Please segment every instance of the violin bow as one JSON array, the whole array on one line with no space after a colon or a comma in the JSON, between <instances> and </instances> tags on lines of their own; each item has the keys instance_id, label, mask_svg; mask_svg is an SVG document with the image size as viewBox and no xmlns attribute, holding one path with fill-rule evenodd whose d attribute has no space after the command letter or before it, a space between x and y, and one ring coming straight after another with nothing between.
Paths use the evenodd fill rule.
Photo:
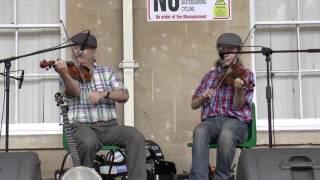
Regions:
<instances>
[{"instance_id":1,"label":"violin bow","mask_svg":"<svg viewBox=\"0 0 320 180\"><path fill-rule=\"evenodd\" d=\"M61 23L64 30L65 34L67 38L67 42L70 44L72 44L70 36L69 36L65 26L62 20L60 20L60 24ZM72 55L74 58L74 60L77 66L80 67L80 63L78 62L76 54L73 48L71 46ZM82 72L80 71L79 70L80 74L80 75L82 82L85 82L84 76ZM80 33L84 32L88 32L90 30L83 30L85 31L81 31ZM89 89L90 89L88 86L86 87Z\"/></svg>"}]
</instances>

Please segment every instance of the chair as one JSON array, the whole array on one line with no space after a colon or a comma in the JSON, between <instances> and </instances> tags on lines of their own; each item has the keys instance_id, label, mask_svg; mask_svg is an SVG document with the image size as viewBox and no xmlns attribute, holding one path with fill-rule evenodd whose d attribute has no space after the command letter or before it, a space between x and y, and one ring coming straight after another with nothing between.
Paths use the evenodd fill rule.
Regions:
<instances>
[{"instance_id":1,"label":"chair","mask_svg":"<svg viewBox=\"0 0 320 180\"><path fill-rule=\"evenodd\" d=\"M255 105L256 104L252 103L252 117L251 121L248 125L249 130L248 135L248 137L246 141L241 144L236 147L240 149L247 148L251 148L255 146L256 146L256 114ZM212 149L217 148L217 144L208 144L209 148ZM233 167L232 165L231 169L234 169L237 163L233 163ZM188 143L187 146L188 147L192 147L192 143ZM210 164L209 167L210 169Z\"/></svg>"}]
</instances>

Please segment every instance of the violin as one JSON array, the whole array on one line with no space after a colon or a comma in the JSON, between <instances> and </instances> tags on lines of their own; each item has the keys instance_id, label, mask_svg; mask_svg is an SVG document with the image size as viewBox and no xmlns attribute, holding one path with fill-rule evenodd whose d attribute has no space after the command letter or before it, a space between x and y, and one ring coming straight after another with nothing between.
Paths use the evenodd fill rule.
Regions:
<instances>
[{"instance_id":1,"label":"violin","mask_svg":"<svg viewBox=\"0 0 320 180\"><path fill-rule=\"evenodd\" d=\"M220 84L232 86L234 86L234 81L236 78L240 78L244 83L242 88L245 89L253 89L254 85L254 83L253 82L249 82L246 80L249 75L249 70L245 69L242 65L238 64L233 64L232 63L231 68L232 71L228 73L229 72L225 72L225 74L221 75L219 80L220 82Z\"/></svg>"},{"instance_id":2,"label":"violin","mask_svg":"<svg viewBox=\"0 0 320 180\"><path fill-rule=\"evenodd\" d=\"M86 82L91 81L92 75L89 68L83 66L77 67L75 63L72 61L67 61L66 63L68 70L68 72L72 78L77 80L81 82L85 81ZM43 68L45 68L47 70L50 68L54 67L56 61L52 60L48 61L46 60L42 60L40 63L40 67Z\"/></svg>"}]
</instances>

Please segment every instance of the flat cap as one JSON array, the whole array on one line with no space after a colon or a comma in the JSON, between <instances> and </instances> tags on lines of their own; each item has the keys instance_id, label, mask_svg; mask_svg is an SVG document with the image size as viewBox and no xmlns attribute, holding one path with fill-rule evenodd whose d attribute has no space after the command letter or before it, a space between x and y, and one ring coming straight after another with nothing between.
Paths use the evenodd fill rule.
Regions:
<instances>
[{"instance_id":1,"label":"flat cap","mask_svg":"<svg viewBox=\"0 0 320 180\"><path fill-rule=\"evenodd\" d=\"M80 45L84 42L86 38L88 33L86 32L81 32L77 34L72 37L71 40L73 42ZM85 45L85 48L89 47L92 48L97 48L97 41L95 36L91 34L90 34L87 41Z\"/></svg>"},{"instance_id":2,"label":"flat cap","mask_svg":"<svg viewBox=\"0 0 320 180\"><path fill-rule=\"evenodd\" d=\"M217 40L217 48L222 47L220 46L225 47L236 47L240 48L242 44L242 41L239 35L232 33L224 33L220 35Z\"/></svg>"}]
</instances>

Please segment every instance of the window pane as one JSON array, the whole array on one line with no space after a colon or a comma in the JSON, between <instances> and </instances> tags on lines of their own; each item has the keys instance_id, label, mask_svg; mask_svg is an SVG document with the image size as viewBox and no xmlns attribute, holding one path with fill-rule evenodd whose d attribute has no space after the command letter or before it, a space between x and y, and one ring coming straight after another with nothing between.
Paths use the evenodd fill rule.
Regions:
<instances>
[{"instance_id":1,"label":"window pane","mask_svg":"<svg viewBox=\"0 0 320 180\"><path fill-rule=\"evenodd\" d=\"M24 24L50 24L59 23L60 18L59 17L59 0L17 0L17 23Z\"/></svg>"},{"instance_id":2,"label":"window pane","mask_svg":"<svg viewBox=\"0 0 320 180\"><path fill-rule=\"evenodd\" d=\"M320 7L320 1L318 0L300 0L300 12L301 20L318 20L320 19L320 15L319 11Z\"/></svg>"},{"instance_id":3,"label":"window pane","mask_svg":"<svg viewBox=\"0 0 320 180\"><path fill-rule=\"evenodd\" d=\"M318 27L301 27L300 30L300 39L301 49L319 49L320 47L320 26L316 26ZM320 53L301 53L301 61L302 69L311 69L316 70L314 69L320 70Z\"/></svg>"},{"instance_id":4,"label":"window pane","mask_svg":"<svg viewBox=\"0 0 320 180\"><path fill-rule=\"evenodd\" d=\"M273 75L273 87L274 95L273 99L274 109L274 114L275 118L279 119L294 118L300 118L299 97L299 91L298 76L295 74L288 74L290 73L282 74L278 73ZM267 105L265 88L266 86L266 75L259 73L257 76L257 89L256 93L257 99L257 104L258 118L267 119Z\"/></svg>"},{"instance_id":5,"label":"window pane","mask_svg":"<svg viewBox=\"0 0 320 180\"><path fill-rule=\"evenodd\" d=\"M279 50L288 50L297 49L296 29L293 27L283 26L278 27L266 28L260 28L256 30L255 35L255 46L262 46L270 48L274 51ZM272 65L272 70L298 70L298 58L296 53L278 53L274 52L271 57ZM266 70L265 56L261 54L256 54L255 59L256 66L256 70ZM256 50L262 50L260 48Z\"/></svg>"},{"instance_id":6,"label":"window pane","mask_svg":"<svg viewBox=\"0 0 320 180\"><path fill-rule=\"evenodd\" d=\"M309 73L303 74L302 79L302 85L303 89L302 90L303 110L304 118L319 118L320 116L320 110L319 112L320 104L320 95L319 91L320 87L320 83L318 83L320 79L320 74L318 71L317 73L313 72L314 73Z\"/></svg>"},{"instance_id":7,"label":"window pane","mask_svg":"<svg viewBox=\"0 0 320 180\"><path fill-rule=\"evenodd\" d=\"M14 31L12 30L1 30L0 28L0 59L3 59L8 58L14 56L15 56L15 38ZM0 72L4 71L4 65L2 62L0 65ZM11 70L15 70L15 61L12 62Z\"/></svg>"},{"instance_id":8,"label":"window pane","mask_svg":"<svg viewBox=\"0 0 320 180\"><path fill-rule=\"evenodd\" d=\"M15 56L15 43L14 45L15 39L15 35L14 30L5 29L1 29L3 30L0 30L0 58L1 60L7 58L14 56ZM15 85L15 80L11 79L10 82L10 93L9 106L10 104L9 111L10 111L9 116L10 122L14 123L15 117L15 90L16 92ZM4 109L4 113L2 109L5 108L4 95L5 87L4 81L4 77L0 74L0 103L1 101L0 108L0 118L1 116L3 112L4 114L3 117L5 122L5 114L6 110ZM12 61L10 71L14 71L15 69L15 61ZM4 72L4 63L0 63L0 73ZM11 75L16 75L13 73L11 73Z\"/></svg>"},{"instance_id":9,"label":"window pane","mask_svg":"<svg viewBox=\"0 0 320 180\"><path fill-rule=\"evenodd\" d=\"M1 0L0 13L0 24L9 24L14 23L14 1L12 0Z\"/></svg>"},{"instance_id":10,"label":"window pane","mask_svg":"<svg viewBox=\"0 0 320 180\"><path fill-rule=\"evenodd\" d=\"M44 106L43 111L43 120L42 122L50 123L55 122L60 122L60 110L58 106L56 106L56 102L54 97L55 93L59 91L58 81L58 77L54 78L44 78L43 81L44 96L43 101Z\"/></svg>"},{"instance_id":11,"label":"window pane","mask_svg":"<svg viewBox=\"0 0 320 180\"><path fill-rule=\"evenodd\" d=\"M19 31L19 55L29 53L58 45L60 42L60 35L59 30L55 29L38 29L40 30L32 29L24 29ZM34 73L39 74L54 73L53 69L50 71L46 71L39 67L39 62L44 59L49 60L55 60L60 57L60 50L56 50L31 56L23 58L19 60L19 68L25 70L25 73L30 74Z\"/></svg>"},{"instance_id":12,"label":"window pane","mask_svg":"<svg viewBox=\"0 0 320 180\"><path fill-rule=\"evenodd\" d=\"M22 89L18 91L19 99L18 105L19 117L18 116L19 123L31 123L52 122L59 122L59 110L56 104L54 99L54 95L58 90L58 81L56 77L55 78L27 77L24 82Z\"/></svg>"},{"instance_id":13,"label":"window pane","mask_svg":"<svg viewBox=\"0 0 320 180\"><path fill-rule=\"evenodd\" d=\"M255 17L257 21L271 21L292 20L298 20L297 13L297 0L256 0L255 3L255 9L256 17Z\"/></svg>"}]
</instances>

